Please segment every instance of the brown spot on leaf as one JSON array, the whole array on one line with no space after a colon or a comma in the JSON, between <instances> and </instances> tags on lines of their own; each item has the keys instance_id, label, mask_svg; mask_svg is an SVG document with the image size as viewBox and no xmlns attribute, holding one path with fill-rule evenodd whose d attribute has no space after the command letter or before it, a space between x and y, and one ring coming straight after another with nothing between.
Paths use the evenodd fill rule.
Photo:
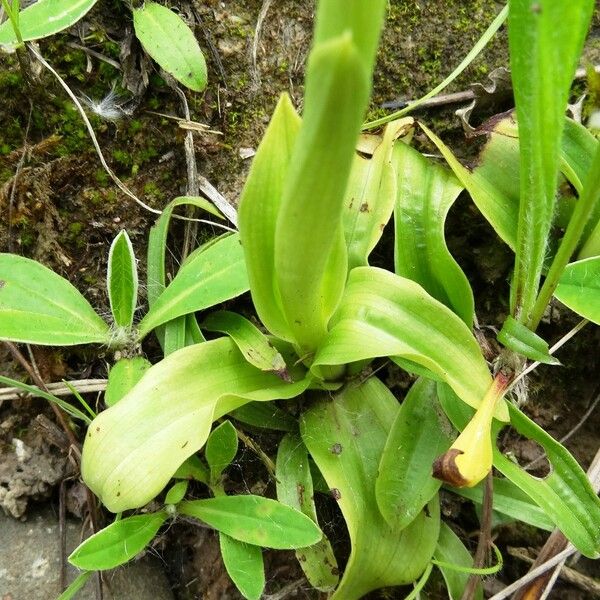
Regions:
<instances>
[{"instance_id":1,"label":"brown spot on leaf","mask_svg":"<svg viewBox=\"0 0 600 600\"><path fill-rule=\"evenodd\" d=\"M0 280L0 289L2 289L6 284L7 283L3 280Z\"/></svg>"},{"instance_id":2,"label":"brown spot on leaf","mask_svg":"<svg viewBox=\"0 0 600 600\"><path fill-rule=\"evenodd\" d=\"M337 501L339 501L340 500L342 496L340 490L336 488L332 488L330 491L330 493L333 499Z\"/></svg>"},{"instance_id":3,"label":"brown spot on leaf","mask_svg":"<svg viewBox=\"0 0 600 600\"><path fill-rule=\"evenodd\" d=\"M343 449L341 444L339 443L334 443L331 447L330 449L331 453L335 455L339 455L341 454Z\"/></svg>"},{"instance_id":4,"label":"brown spot on leaf","mask_svg":"<svg viewBox=\"0 0 600 600\"><path fill-rule=\"evenodd\" d=\"M188 445L189 441L185 441L185 442L181 447L181 449L185 448Z\"/></svg>"},{"instance_id":5,"label":"brown spot on leaf","mask_svg":"<svg viewBox=\"0 0 600 600\"><path fill-rule=\"evenodd\" d=\"M452 448L436 459L433 464L433 469L432 476L455 487L464 487L468 482L461 474L456 464L456 457L464 453L460 449Z\"/></svg>"},{"instance_id":6,"label":"brown spot on leaf","mask_svg":"<svg viewBox=\"0 0 600 600\"><path fill-rule=\"evenodd\" d=\"M369 212L369 206L367 202L361 204L360 209L359 209L361 213Z\"/></svg>"}]
</instances>

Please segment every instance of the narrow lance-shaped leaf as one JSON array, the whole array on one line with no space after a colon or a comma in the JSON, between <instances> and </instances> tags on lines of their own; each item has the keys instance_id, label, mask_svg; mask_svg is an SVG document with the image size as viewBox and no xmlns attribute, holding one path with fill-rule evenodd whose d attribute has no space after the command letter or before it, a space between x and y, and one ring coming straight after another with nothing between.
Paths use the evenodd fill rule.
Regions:
<instances>
[{"instance_id":1,"label":"narrow lance-shaped leaf","mask_svg":"<svg viewBox=\"0 0 600 600\"><path fill-rule=\"evenodd\" d=\"M248 600L260 600L264 589L265 583L264 563L261 548L257 546L238 541L223 533L219 533L221 555L228 574L244 598Z\"/></svg>"},{"instance_id":2,"label":"narrow lance-shaped leaf","mask_svg":"<svg viewBox=\"0 0 600 600\"><path fill-rule=\"evenodd\" d=\"M103 343L108 344L111 340L111 333L108 326L96 313L80 292L65 279L39 263L26 258L10 254L0 254L0 340L46 345L60 345L64 346L91 343Z\"/></svg>"},{"instance_id":3,"label":"narrow lance-shaped leaf","mask_svg":"<svg viewBox=\"0 0 600 600\"><path fill-rule=\"evenodd\" d=\"M595 323L600 325L600 257L592 257L569 264L565 269L554 294L561 302L581 316Z\"/></svg>"},{"instance_id":4,"label":"narrow lance-shaped leaf","mask_svg":"<svg viewBox=\"0 0 600 600\"><path fill-rule=\"evenodd\" d=\"M133 8L133 19L135 34L148 54L167 72L186 87L198 92L203 91L207 83L207 72L205 58L193 33L183 20L175 12L155 2L146 1L141 8Z\"/></svg>"},{"instance_id":5,"label":"narrow lance-shaped leaf","mask_svg":"<svg viewBox=\"0 0 600 600\"><path fill-rule=\"evenodd\" d=\"M398 404L392 393L375 376L359 386L348 385L332 399L323 395L302 417L301 434L308 449L326 480L344 516L352 544L352 550L340 584L331 600L357 600L372 590L382 587L406 584L418 578L430 562L437 541L439 529L439 502L437 497L405 528L390 527L378 510L375 495L375 485L380 459L391 425L398 411Z\"/></svg>"},{"instance_id":6,"label":"narrow lance-shaped leaf","mask_svg":"<svg viewBox=\"0 0 600 600\"><path fill-rule=\"evenodd\" d=\"M314 498L314 492L307 451L302 439L296 434L287 434L281 441L278 448L276 467L277 497L281 502L302 512L318 524ZM316 544L296 551L296 556L302 569L311 585L321 591L332 591L336 586L339 579L339 573L337 563L329 540L325 536Z\"/></svg>"},{"instance_id":7,"label":"narrow lance-shaped leaf","mask_svg":"<svg viewBox=\"0 0 600 600\"><path fill-rule=\"evenodd\" d=\"M254 545L278 549L289 549L300 548L314 544L321 539L322 534L318 526L308 517L296 510L274 500L254 495L237 495L190 501L185 501L178 506L178 511L182 514L196 518L237 540Z\"/></svg>"},{"instance_id":8,"label":"narrow lance-shaped leaf","mask_svg":"<svg viewBox=\"0 0 600 600\"><path fill-rule=\"evenodd\" d=\"M213 420L251 400L267 400L294 397L306 389L311 380L307 379L287 384L275 375L265 373L248 364L229 337L187 347L174 353L148 370L142 379L122 400L96 417L88 429L82 453L82 475L87 485L113 513L145 505L161 491L180 465L203 446L209 434ZM293 378L303 377L300 369L295 369L291 374Z\"/></svg>"},{"instance_id":9,"label":"narrow lance-shaped leaf","mask_svg":"<svg viewBox=\"0 0 600 600\"><path fill-rule=\"evenodd\" d=\"M238 442L237 431L230 421L225 421L212 431L207 441L205 451L205 457L210 469L211 479L213 482L217 480L223 472L235 458L238 448Z\"/></svg>"},{"instance_id":10,"label":"narrow lance-shaped leaf","mask_svg":"<svg viewBox=\"0 0 600 600\"><path fill-rule=\"evenodd\" d=\"M26 8L19 13L19 28L22 40L27 41L48 37L72 26L84 16L95 4L97 0L39 0ZM17 39L9 18L0 25L0 45L17 45Z\"/></svg>"},{"instance_id":11,"label":"narrow lance-shaped leaf","mask_svg":"<svg viewBox=\"0 0 600 600\"><path fill-rule=\"evenodd\" d=\"M402 142L394 144L393 161L397 177L397 192L394 215L395 227L395 270L397 274L416 281L432 296L453 310L468 326L472 327L474 311L473 293L466 277L446 246L444 229L447 213L463 188L451 172L429 161L417 151Z\"/></svg>"},{"instance_id":12,"label":"narrow lance-shaped leaf","mask_svg":"<svg viewBox=\"0 0 600 600\"><path fill-rule=\"evenodd\" d=\"M175 483L168 491L165 496L165 504L167 505L171 504L175 505L182 501L186 494L189 486L188 480L183 480Z\"/></svg>"},{"instance_id":13,"label":"narrow lance-shaped leaf","mask_svg":"<svg viewBox=\"0 0 600 600\"><path fill-rule=\"evenodd\" d=\"M509 0L509 42L511 73L519 128L521 194L515 268L511 290L511 305L514 317L526 325L530 325L531 313L537 295L553 213L560 157L559 151L569 90L590 22L594 5L594 0L576 0L558 3L554 0Z\"/></svg>"},{"instance_id":14,"label":"narrow lance-shaped leaf","mask_svg":"<svg viewBox=\"0 0 600 600\"><path fill-rule=\"evenodd\" d=\"M107 287L111 310L116 325L123 327L131 327L137 301L138 285L137 265L131 241L126 231L122 230L115 238L109 250L107 276Z\"/></svg>"},{"instance_id":15,"label":"narrow lance-shaped leaf","mask_svg":"<svg viewBox=\"0 0 600 600\"><path fill-rule=\"evenodd\" d=\"M233 411L230 416L243 423L259 428L271 429L277 431L284 431L288 432L297 430L297 423L294 417L288 412L278 407L272 402L251 402Z\"/></svg>"},{"instance_id":16,"label":"narrow lance-shaped leaf","mask_svg":"<svg viewBox=\"0 0 600 600\"><path fill-rule=\"evenodd\" d=\"M374 267L358 267L350 273L344 297L332 323L331 330L318 351L312 368L316 371L320 365L340 365L381 356L390 356L393 360L406 359L425 368L451 385L464 402L474 407L480 404L491 384L492 379L478 345L471 332L461 319L445 306L427 294L423 288L414 282ZM496 417L508 421L506 406L503 402L498 405Z\"/></svg>"},{"instance_id":17,"label":"narrow lance-shaped leaf","mask_svg":"<svg viewBox=\"0 0 600 600\"><path fill-rule=\"evenodd\" d=\"M509 315L497 337L498 341L511 350L528 358L543 363L556 365L561 363L556 358L549 354L549 348L547 342L515 319Z\"/></svg>"}]
</instances>

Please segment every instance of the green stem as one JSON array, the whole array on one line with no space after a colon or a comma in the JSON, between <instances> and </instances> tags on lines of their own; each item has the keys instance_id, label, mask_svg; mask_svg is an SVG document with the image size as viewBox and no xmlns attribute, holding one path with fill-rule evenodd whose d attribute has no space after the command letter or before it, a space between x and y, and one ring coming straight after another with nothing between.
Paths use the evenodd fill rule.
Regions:
<instances>
[{"instance_id":1,"label":"green stem","mask_svg":"<svg viewBox=\"0 0 600 600\"><path fill-rule=\"evenodd\" d=\"M10 21L17 39L17 47L23 46L23 41L19 25L19 15L18 10L13 12L13 7L10 6L8 0L1 0L4 9Z\"/></svg>"},{"instance_id":2,"label":"green stem","mask_svg":"<svg viewBox=\"0 0 600 600\"><path fill-rule=\"evenodd\" d=\"M600 156L600 145L598 145L582 192L575 208L557 252L553 260L543 285L537 297L527 325L531 330L535 331L556 288L563 271L577 247L589 218L600 199Z\"/></svg>"},{"instance_id":3,"label":"green stem","mask_svg":"<svg viewBox=\"0 0 600 600\"><path fill-rule=\"evenodd\" d=\"M455 70L436 87L422 97L410 103L405 107L398 111L376 120L367 123L363 125L362 129L366 130L375 128L402 117L411 112L428 99L440 93L462 73L482 51L505 21L508 15L508 6L507 4L497 16L475 45Z\"/></svg>"}]
</instances>

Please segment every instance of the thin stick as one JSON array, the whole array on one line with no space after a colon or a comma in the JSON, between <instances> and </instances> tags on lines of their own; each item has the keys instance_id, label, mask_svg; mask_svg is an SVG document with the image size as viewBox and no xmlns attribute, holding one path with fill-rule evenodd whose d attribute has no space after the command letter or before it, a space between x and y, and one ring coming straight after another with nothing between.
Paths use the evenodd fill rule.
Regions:
<instances>
[{"instance_id":1,"label":"thin stick","mask_svg":"<svg viewBox=\"0 0 600 600\"><path fill-rule=\"evenodd\" d=\"M219 210L236 228L238 224L237 211L235 207L223 196L219 192L205 177L199 175L199 182L200 190Z\"/></svg>"},{"instance_id":2,"label":"thin stick","mask_svg":"<svg viewBox=\"0 0 600 600\"><path fill-rule=\"evenodd\" d=\"M256 24L252 47L252 56L253 78L256 85L260 84L260 77L257 65L257 59L258 47L263 25L268 12L272 3L272 0L264 0L259 13Z\"/></svg>"},{"instance_id":3,"label":"thin stick","mask_svg":"<svg viewBox=\"0 0 600 600\"><path fill-rule=\"evenodd\" d=\"M259 457L261 461L267 469L272 478L276 480L275 469L275 465L269 456L248 436L240 430L236 428L237 436L241 441Z\"/></svg>"},{"instance_id":4,"label":"thin stick","mask_svg":"<svg viewBox=\"0 0 600 600\"><path fill-rule=\"evenodd\" d=\"M81 380L70 381L69 383L78 393L92 393L105 391L108 379L85 379ZM19 388L13 387L0 388L0 401L11 400L16 400L30 395ZM46 384L46 390L55 396L67 396L72 395L72 391L68 386L61 382L55 382Z\"/></svg>"}]
</instances>

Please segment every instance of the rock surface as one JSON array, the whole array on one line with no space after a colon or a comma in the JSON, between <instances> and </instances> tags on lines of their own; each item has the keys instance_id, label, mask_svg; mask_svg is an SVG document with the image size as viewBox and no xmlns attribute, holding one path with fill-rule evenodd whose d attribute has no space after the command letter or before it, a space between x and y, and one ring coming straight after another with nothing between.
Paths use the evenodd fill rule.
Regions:
<instances>
[{"instance_id":1,"label":"rock surface","mask_svg":"<svg viewBox=\"0 0 600 600\"><path fill-rule=\"evenodd\" d=\"M21 522L5 516L0 510L0 600L55 600L59 596L60 550L58 518L49 508L38 512L31 511L27 521ZM104 600L174 600L159 559L147 556L115 571L105 573ZM67 552L72 551L80 541L81 523L73 520L67 520ZM85 588L74 597L78 600L95 600L93 579L89 580ZM74 568L68 567L68 581L72 581L77 574Z\"/></svg>"}]
</instances>

